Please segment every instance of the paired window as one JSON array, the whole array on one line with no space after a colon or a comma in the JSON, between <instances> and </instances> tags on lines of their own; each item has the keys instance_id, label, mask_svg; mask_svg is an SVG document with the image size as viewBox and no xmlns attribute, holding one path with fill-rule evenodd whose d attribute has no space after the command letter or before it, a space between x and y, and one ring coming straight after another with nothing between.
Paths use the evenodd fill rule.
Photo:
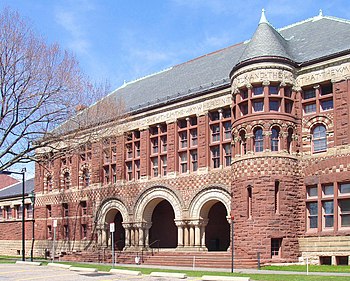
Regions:
<instances>
[{"instance_id":1,"label":"paired window","mask_svg":"<svg viewBox=\"0 0 350 281\"><path fill-rule=\"evenodd\" d=\"M271 131L271 151L278 151L279 149L279 139L280 131L279 127L273 127Z\"/></svg>"},{"instance_id":2,"label":"paired window","mask_svg":"<svg viewBox=\"0 0 350 281\"><path fill-rule=\"evenodd\" d=\"M150 146L151 144L150 152L151 174L152 177L165 176L167 175L167 124L162 124L156 126L150 127L149 132L150 130Z\"/></svg>"},{"instance_id":3,"label":"paired window","mask_svg":"<svg viewBox=\"0 0 350 281\"><path fill-rule=\"evenodd\" d=\"M46 187L47 191L51 192L53 189L53 180L52 175L48 175L46 178Z\"/></svg>"},{"instance_id":4,"label":"paired window","mask_svg":"<svg viewBox=\"0 0 350 281\"><path fill-rule=\"evenodd\" d=\"M178 122L178 150L179 168L179 172L181 173L194 172L198 170L198 158L197 154L198 140L198 130L197 117L193 116L185 119L180 119ZM219 135L214 137L221 137Z\"/></svg>"},{"instance_id":5,"label":"paired window","mask_svg":"<svg viewBox=\"0 0 350 281\"><path fill-rule=\"evenodd\" d=\"M69 208L68 203L63 203L62 205L63 217L68 217L69 215Z\"/></svg>"},{"instance_id":6,"label":"paired window","mask_svg":"<svg viewBox=\"0 0 350 281\"><path fill-rule=\"evenodd\" d=\"M141 174L140 167L140 158L141 154L140 147L140 131L136 130L135 131L127 133L125 147L126 145L126 158L125 162L126 168L126 179L129 180L136 179L136 180L140 179Z\"/></svg>"},{"instance_id":7,"label":"paired window","mask_svg":"<svg viewBox=\"0 0 350 281\"><path fill-rule=\"evenodd\" d=\"M85 201L81 201L80 203L81 211L81 215L83 216L88 214L87 211L87 202Z\"/></svg>"},{"instance_id":8,"label":"paired window","mask_svg":"<svg viewBox=\"0 0 350 281\"><path fill-rule=\"evenodd\" d=\"M327 82L320 85L316 85L312 87L303 88L302 99L303 97L302 103L304 114L312 114L319 113L325 111L332 110L334 106L333 103L333 87L331 82Z\"/></svg>"},{"instance_id":9,"label":"paired window","mask_svg":"<svg viewBox=\"0 0 350 281\"><path fill-rule=\"evenodd\" d=\"M103 174L103 178L104 184L115 183L116 183L117 179L116 173L117 165L116 166L117 158L117 141L115 137L110 137L112 138L105 138L102 142ZM83 173L83 183L85 186L88 182L88 186L90 183L90 175L84 175Z\"/></svg>"},{"instance_id":10,"label":"paired window","mask_svg":"<svg viewBox=\"0 0 350 281\"><path fill-rule=\"evenodd\" d=\"M63 189L68 190L70 187L70 173L67 171L65 171L63 175Z\"/></svg>"},{"instance_id":11,"label":"paired window","mask_svg":"<svg viewBox=\"0 0 350 281\"><path fill-rule=\"evenodd\" d=\"M88 168L84 168L82 172L82 183L83 187L88 187L90 184L90 173Z\"/></svg>"},{"instance_id":12,"label":"paired window","mask_svg":"<svg viewBox=\"0 0 350 281\"><path fill-rule=\"evenodd\" d=\"M320 185L307 186L307 197L306 201L307 211L307 228L310 230L314 229L317 230L333 230L336 224L339 228L350 227L350 183L332 183ZM333 195L337 193L336 197Z\"/></svg>"}]
</instances>

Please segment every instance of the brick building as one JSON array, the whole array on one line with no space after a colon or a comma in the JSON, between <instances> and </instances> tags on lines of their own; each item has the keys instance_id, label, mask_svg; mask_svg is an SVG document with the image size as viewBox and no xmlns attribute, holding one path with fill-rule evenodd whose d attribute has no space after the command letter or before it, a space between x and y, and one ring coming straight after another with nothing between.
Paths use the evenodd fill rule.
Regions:
<instances>
[{"instance_id":1,"label":"brick building","mask_svg":"<svg viewBox=\"0 0 350 281\"><path fill-rule=\"evenodd\" d=\"M79 151L51 158L43 151L38 151L46 160L36 167L36 253L42 255L44 249L52 246L53 220L57 219L57 252L71 253L77 251L99 254L110 247L109 223L116 224L115 247L124 253L158 248L171 253L198 253L214 252L225 257L230 250L231 213L234 215L234 254L237 262L255 260L259 252L262 263L279 262L296 262L307 257L316 262L344 264L349 262L350 248L350 138L349 130L350 22L342 19L320 15L277 30L266 19L263 13L255 33L249 41L240 43L126 84L93 106L79 113L81 119L98 105L111 104L121 97L124 101L129 115L126 119L107 122L92 129L99 137L98 141L81 144Z\"/></svg>"}]
</instances>

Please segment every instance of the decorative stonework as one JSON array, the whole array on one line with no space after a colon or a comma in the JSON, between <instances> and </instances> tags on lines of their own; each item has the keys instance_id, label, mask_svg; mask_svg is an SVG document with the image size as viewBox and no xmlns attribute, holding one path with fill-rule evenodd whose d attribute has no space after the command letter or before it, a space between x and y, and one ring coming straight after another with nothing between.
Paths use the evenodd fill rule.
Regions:
<instances>
[{"instance_id":1,"label":"decorative stonework","mask_svg":"<svg viewBox=\"0 0 350 281\"><path fill-rule=\"evenodd\" d=\"M231 208L231 197L228 191L227 192L228 188L210 187L212 188L206 188L201 191L195 196L190 204L189 209L189 216L193 219L207 219L210 208L213 204L208 204L211 205L207 208L204 206L208 203L214 201L223 203L227 211L227 216L229 216Z\"/></svg>"},{"instance_id":2,"label":"decorative stonework","mask_svg":"<svg viewBox=\"0 0 350 281\"><path fill-rule=\"evenodd\" d=\"M178 198L178 196L171 190L164 187L158 186L149 189L142 193L138 198L135 204L134 211L134 215L135 221L145 221L150 222L153 211L157 204L163 200L167 200L171 205L174 211L175 215L175 219L179 220L183 218L182 209L182 203L181 205L182 200Z\"/></svg>"},{"instance_id":3,"label":"decorative stonework","mask_svg":"<svg viewBox=\"0 0 350 281\"><path fill-rule=\"evenodd\" d=\"M117 210L121 213L123 220L123 222L127 223L130 221L128 211L126 207L119 199L114 198L106 200L102 203L97 214L96 220L99 225L103 225L106 221L106 217L109 211L113 210Z\"/></svg>"}]
</instances>

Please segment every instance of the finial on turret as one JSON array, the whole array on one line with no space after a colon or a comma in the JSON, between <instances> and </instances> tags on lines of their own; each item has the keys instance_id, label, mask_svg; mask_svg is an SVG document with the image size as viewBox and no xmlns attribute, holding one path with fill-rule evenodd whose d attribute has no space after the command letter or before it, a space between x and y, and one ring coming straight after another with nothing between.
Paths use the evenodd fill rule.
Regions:
<instances>
[{"instance_id":1,"label":"finial on turret","mask_svg":"<svg viewBox=\"0 0 350 281\"><path fill-rule=\"evenodd\" d=\"M259 23L259 24L264 23L268 23L268 22L265 15L265 10L263 7L262 11L261 16Z\"/></svg>"},{"instance_id":2,"label":"finial on turret","mask_svg":"<svg viewBox=\"0 0 350 281\"><path fill-rule=\"evenodd\" d=\"M319 15L317 16L322 17L323 17L323 12L321 8L319 11Z\"/></svg>"}]
</instances>

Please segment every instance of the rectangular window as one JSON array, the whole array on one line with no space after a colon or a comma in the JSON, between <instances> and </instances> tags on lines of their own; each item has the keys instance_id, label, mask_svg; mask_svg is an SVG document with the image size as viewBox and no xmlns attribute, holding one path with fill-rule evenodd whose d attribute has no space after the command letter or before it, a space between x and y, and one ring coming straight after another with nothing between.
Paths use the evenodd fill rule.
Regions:
<instances>
[{"instance_id":1,"label":"rectangular window","mask_svg":"<svg viewBox=\"0 0 350 281\"><path fill-rule=\"evenodd\" d=\"M0 220L3 220L3 209L0 205Z\"/></svg>"},{"instance_id":2,"label":"rectangular window","mask_svg":"<svg viewBox=\"0 0 350 281\"><path fill-rule=\"evenodd\" d=\"M187 173L187 152L182 152L184 153L180 153L180 172L183 173Z\"/></svg>"},{"instance_id":3,"label":"rectangular window","mask_svg":"<svg viewBox=\"0 0 350 281\"><path fill-rule=\"evenodd\" d=\"M333 99L329 99L331 100L325 100L323 101L322 99L321 104L321 108L323 111L328 110L334 109L333 108Z\"/></svg>"},{"instance_id":4,"label":"rectangular window","mask_svg":"<svg viewBox=\"0 0 350 281\"><path fill-rule=\"evenodd\" d=\"M231 148L231 144L225 144L224 146L224 150L225 164L224 162L225 167L227 167L231 166L231 155L232 157Z\"/></svg>"},{"instance_id":5,"label":"rectangular window","mask_svg":"<svg viewBox=\"0 0 350 281\"><path fill-rule=\"evenodd\" d=\"M281 252L282 238L272 238L271 241L271 257L280 257Z\"/></svg>"},{"instance_id":6,"label":"rectangular window","mask_svg":"<svg viewBox=\"0 0 350 281\"><path fill-rule=\"evenodd\" d=\"M280 191L279 189L280 183L279 181L275 181L274 199L274 205L275 213L277 214L279 213L280 203L279 204L280 198Z\"/></svg>"},{"instance_id":7,"label":"rectangular window","mask_svg":"<svg viewBox=\"0 0 350 281\"><path fill-rule=\"evenodd\" d=\"M269 110L272 111L279 111L280 103L278 100L270 100L269 103Z\"/></svg>"},{"instance_id":8,"label":"rectangular window","mask_svg":"<svg viewBox=\"0 0 350 281\"><path fill-rule=\"evenodd\" d=\"M136 180L140 179L140 160L135 160L135 179L138 179ZM132 175L132 172L131 173Z\"/></svg>"},{"instance_id":9,"label":"rectangular window","mask_svg":"<svg viewBox=\"0 0 350 281\"><path fill-rule=\"evenodd\" d=\"M253 87L253 94L254 96L258 95L262 95L264 92L264 88L261 86L257 86L259 87Z\"/></svg>"},{"instance_id":10,"label":"rectangular window","mask_svg":"<svg viewBox=\"0 0 350 281\"><path fill-rule=\"evenodd\" d=\"M82 224L81 227L81 238L83 239L87 237L87 225L86 224Z\"/></svg>"},{"instance_id":11,"label":"rectangular window","mask_svg":"<svg viewBox=\"0 0 350 281\"><path fill-rule=\"evenodd\" d=\"M158 157L154 157L156 158L152 158L152 176L154 177L158 177L159 172L158 171Z\"/></svg>"},{"instance_id":12,"label":"rectangular window","mask_svg":"<svg viewBox=\"0 0 350 281\"><path fill-rule=\"evenodd\" d=\"M22 209L22 205L17 205L16 208L16 217L17 219L21 219L23 214Z\"/></svg>"},{"instance_id":13,"label":"rectangular window","mask_svg":"<svg viewBox=\"0 0 350 281\"><path fill-rule=\"evenodd\" d=\"M247 102L246 102L239 104L239 105L242 116L247 115L248 113L248 106Z\"/></svg>"},{"instance_id":14,"label":"rectangular window","mask_svg":"<svg viewBox=\"0 0 350 281\"><path fill-rule=\"evenodd\" d=\"M249 220L251 217L252 219L252 188L253 187L249 186L247 188L247 199L248 203L247 210Z\"/></svg>"},{"instance_id":15,"label":"rectangular window","mask_svg":"<svg viewBox=\"0 0 350 281\"><path fill-rule=\"evenodd\" d=\"M225 109L224 109L222 113L223 115L223 117L224 119L231 118L231 109L229 108Z\"/></svg>"},{"instance_id":16,"label":"rectangular window","mask_svg":"<svg viewBox=\"0 0 350 281\"><path fill-rule=\"evenodd\" d=\"M231 140L232 136L231 135L231 122L225 122L223 123L224 131L224 140Z\"/></svg>"},{"instance_id":17,"label":"rectangular window","mask_svg":"<svg viewBox=\"0 0 350 281\"><path fill-rule=\"evenodd\" d=\"M220 118L219 112L211 112L210 115L210 120L213 121L218 121Z\"/></svg>"},{"instance_id":18,"label":"rectangular window","mask_svg":"<svg viewBox=\"0 0 350 281\"><path fill-rule=\"evenodd\" d=\"M127 172L126 170L127 174L127 178L128 180L132 180L133 176L132 175L132 162L127 162L126 164Z\"/></svg>"},{"instance_id":19,"label":"rectangular window","mask_svg":"<svg viewBox=\"0 0 350 281\"><path fill-rule=\"evenodd\" d=\"M318 203L316 202L309 202L311 203L307 203L308 215L308 221L309 227L310 229L314 229L318 227Z\"/></svg>"},{"instance_id":20,"label":"rectangular window","mask_svg":"<svg viewBox=\"0 0 350 281\"><path fill-rule=\"evenodd\" d=\"M191 147L196 146L197 146L198 142L197 131L197 129L192 129L191 131L190 129L191 141Z\"/></svg>"},{"instance_id":21,"label":"rectangular window","mask_svg":"<svg viewBox=\"0 0 350 281\"><path fill-rule=\"evenodd\" d=\"M183 131L185 132L180 132L180 148L187 148L188 144L187 146L187 131Z\"/></svg>"},{"instance_id":22,"label":"rectangular window","mask_svg":"<svg viewBox=\"0 0 350 281\"><path fill-rule=\"evenodd\" d=\"M339 190L340 194L350 193L350 183L341 183L339 186Z\"/></svg>"},{"instance_id":23,"label":"rectangular window","mask_svg":"<svg viewBox=\"0 0 350 281\"><path fill-rule=\"evenodd\" d=\"M167 175L167 156L163 156L161 157L162 165L162 175L165 176Z\"/></svg>"},{"instance_id":24,"label":"rectangular window","mask_svg":"<svg viewBox=\"0 0 350 281\"><path fill-rule=\"evenodd\" d=\"M325 196L329 196L334 195L334 189L333 184L329 184L331 185L323 185L322 187L323 195Z\"/></svg>"},{"instance_id":25,"label":"rectangular window","mask_svg":"<svg viewBox=\"0 0 350 281\"><path fill-rule=\"evenodd\" d=\"M212 142L215 142L220 141L220 125L213 125L211 126L212 136Z\"/></svg>"},{"instance_id":26,"label":"rectangular window","mask_svg":"<svg viewBox=\"0 0 350 281\"><path fill-rule=\"evenodd\" d=\"M315 89L306 89L308 90L304 90L303 96L304 100L311 99L316 97L316 94Z\"/></svg>"},{"instance_id":27,"label":"rectangular window","mask_svg":"<svg viewBox=\"0 0 350 281\"><path fill-rule=\"evenodd\" d=\"M241 89L240 93L242 101L243 100L244 100L248 98L248 93L247 89Z\"/></svg>"},{"instance_id":28,"label":"rectangular window","mask_svg":"<svg viewBox=\"0 0 350 281\"><path fill-rule=\"evenodd\" d=\"M104 168L103 166L104 174L104 184L108 184L110 182L109 167L110 166L105 166Z\"/></svg>"},{"instance_id":29,"label":"rectangular window","mask_svg":"<svg viewBox=\"0 0 350 281\"><path fill-rule=\"evenodd\" d=\"M68 225L64 225L64 230L63 228L64 232L64 239L69 239L69 226Z\"/></svg>"},{"instance_id":30,"label":"rectangular window","mask_svg":"<svg viewBox=\"0 0 350 281\"><path fill-rule=\"evenodd\" d=\"M219 146L215 146L211 148L212 160L212 167L215 168L219 168L220 166L220 150Z\"/></svg>"},{"instance_id":31,"label":"rectangular window","mask_svg":"<svg viewBox=\"0 0 350 281\"><path fill-rule=\"evenodd\" d=\"M68 217L69 215L69 208L67 203L63 203L62 205L63 209L63 215L64 217Z\"/></svg>"},{"instance_id":32,"label":"rectangular window","mask_svg":"<svg viewBox=\"0 0 350 281\"><path fill-rule=\"evenodd\" d=\"M82 201L80 202L81 210L81 215L87 215L87 203L86 201Z\"/></svg>"},{"instance_id":33,"label":"rectangular window","mask_svg":"<svg viewBox=\"0 0 350 281\"><path fill-rule=\"evenodd\" d=\"M293 102L291 101L285 101L285 112L287 113L291 113L293 108Z\"/></svg>"},{"instance_id":34,"label":"rectangular window","mask_svg":"<svg viewBox=\"0 0 350 281\"><path fill-rule=\"evenodd\" d=\"M152 146L152 152L153 154L158 153L158 138L155 138L151 140Z\"/></svg>"},{"instance_id":35,"label":"rectangular window","mask_svg":"<svg viewBox=\"0 0 350 281\"><path fill-rule=\"evenodd\" d=\"M51 225L48 225L47 228L47 238L51 238L52 236L52 229Z\"/></svg>"},{"instance_id":36,"label":"rectangular window","mask_svg":"<svg viewBox=\"0 0 350 281\"><path fill-rule=\"evenodd\" d=\"M197 171L198 167L198 157L196 149L195 151L191 151L191 161L192 169L190 170L194 171Z\"/></svg>"},{"instance_id":37,"label":"rectangular window","mask_svg":"<svg viewBox=\"0 0 350 281\"><path fill-rule=\"evenodd\" d=\"M312 103L310 104L304 105L304 113L306 114L315 113L316 111L316 103Z\"/></svg>"},{"instance_id":38,"label":"rectangular window","mask_svg":"<svg viewBox=\"0 0 350 281\"><path fill-rule=\"evenodd\" d=\"M316 197L318 196L318 192L317 185L313 185L315 186L309 186L305 189L307 189L307 196L308 198L312 197Z\"/></svg>"},{"instance_id":39,"label":"rectangular window","mask_svg":"<svg viewBox=\"0 0 350 281\"><path fill-rule=\"evenodd\" d=\"M52 210L51 205L47 205L46 207L47 213L47 218L51 218L52 216Z\"/></svg>"},{"instance_id":40,"label":"rectangular window","mask_svg":"<svg viewBox=\"0 0 350 281\"><path fill-rule=\"evenodd\" d=\"M29 218L33 218L33 208L31 204L27 204L25 205L26 211L26 217Z\"/></svg>"},{"instance_id":41,"label":"rectangular window","mask_svg":"<svg viewBox=\"0 0 350 281\"><path fill-rule=\"evenodd\" d=\"M5 207L6 219L12 219L12 208L10 206L7 206Z\"/></svg>"},{"instance_id":42,"label":"rectangular window","mask_svg":"<svg viewBox=\"0 0 350 281\"><path fill-rule=\"evenodd\" d=\"M272 95L278 95L279 93L279 87L277 86L269 86L269 94Z\"/></svg>"},{"instance_id":43,"label":"rectangular window","mask_svg":"<svg viewBox=\"0 0 350 281\"><path fill-rule=\"evenodd\" d=\"M341 227L350 227L350 199L341 199L343 200L339 200L338 202L340 210L340 223Z\"/></svg>"},{"instance_id":44,"label":"rectangular window","mask_svg":"<svg viewBox=\"0 0 350 281\"><path fill-rule=\"evenodd\" d=\"M167 152L167 136L164 136L162 137L161 138L162 152Z\"/></svg>"},{"instance_id":45,"label":"rectangular window","mask_svg":"<svg viewBox=\"0 0 350 281\"><path fill-rule=\"evenodd\" d=\"M333 201L326 201L322 203L323 207L324 223L324 227L327 228L333 227L334 221L334 208Z\"/></svg>"},{"instance_id":46,"label":"rectangular window","mask_svg":"<svg viewBox=\"0 0 350 281\"><path fill-rule=\"evenodd\" d=\"M321 95L325 95L332 94L333 90L333 86L332 83L328 83L326 84L322 84L321 87Z\"/></svg>"},{"instance_id":47,"label":"rectangular window","mask_svg":"<svg viewBox=\"0 0 350 281\"><path fill-rule=\"evenodd\" d=\"M284 96L287 97L291 97L292 95L292 91L291 87L284 87Z\"/></svg>"},{"instance_id":48,"label":"rectangular window","mask_svg":"<svg viewBox=\"0 0 350 281\"><path fill-rule=\"evenodd\" d=\"M260 112L264 110L263 107L264 104L263 101L254 101L253 104L253 108L254 112Z\"/></svg>"}]
</instances>

